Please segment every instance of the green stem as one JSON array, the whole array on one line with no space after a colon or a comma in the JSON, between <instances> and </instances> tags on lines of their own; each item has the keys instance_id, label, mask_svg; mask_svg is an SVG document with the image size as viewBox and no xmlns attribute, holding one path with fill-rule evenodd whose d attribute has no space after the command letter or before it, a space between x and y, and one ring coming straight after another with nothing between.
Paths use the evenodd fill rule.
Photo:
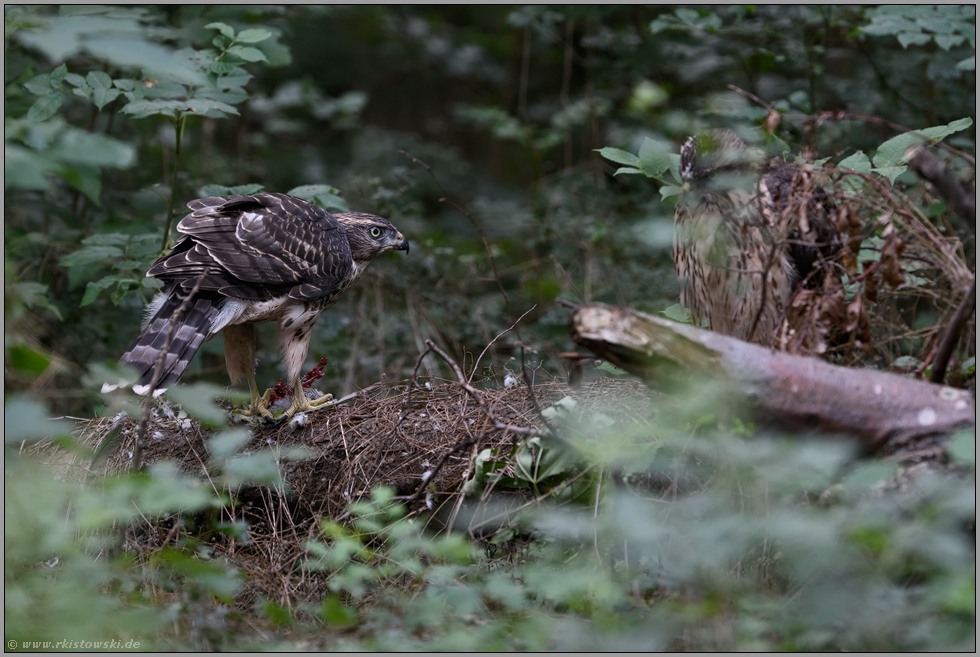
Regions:
<instances>
[{"instance_id":1,"label":"green stem","mask_svg":"<svg viewBox=\"0 0 980 657\"><path fill-rule=\"evenodd\" d=\"M186 116L178 112L178 115L174 123L175 129L175 152L173 165L171 175L171 192L168 200L167 215L161 250L161 253L165 253L169 246L170 236L174 215L174 199L176 198L179 169L179 161L181 150L181 145Z\"/></svg>"}]
</instances>

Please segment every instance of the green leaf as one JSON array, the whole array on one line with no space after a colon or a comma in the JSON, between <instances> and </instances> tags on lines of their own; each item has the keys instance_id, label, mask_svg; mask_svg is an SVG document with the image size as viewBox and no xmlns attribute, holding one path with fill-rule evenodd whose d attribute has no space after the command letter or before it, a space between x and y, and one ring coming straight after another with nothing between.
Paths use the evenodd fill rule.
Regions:
<instances>
[{"instance_id":1,"label":"green leaf","mask_svg":"<svg viewBox=\"0 0 980 657\"><path fill-rule=\"evenodd\" d=\"M328 185L305 185L294 188L287 193L290 195L305 199L315 203L328 210L336 210L342 212L349 212L349 208L346 202L339 196L340 190Z\"/></svg>"},{"instance_id":2,"label":"green leaf","mask_svg":"<svg viewBox=\"0 0 980 657\"><path fill-rule=\"evenodd\" d=\"M77 189L83 193L96 205L101 205L100 201L101 189L101 170L96 166L88 164L79 163L72 166L67 166L62 168L57 171L59 175Z\"/></svg>"},{"instance_id":3,"label":"green leaf","mask_svg":"<svg viewBox=\"0 0 980 657\"><path fill-rule=\"evenodd\" d=\"M357 612L353 609L343 604L336 595L329 595L324 600L321 614L324 620L328 624L335 627L348 627L357 624L358 620Z\"/></svg>"},{"instance_id":4,"label":"green leaf","mask_svg":"<svg viewBox=\"0 0 980 657\"><path fill-rule=\"evenodd\" d=\"M613 175L626 174L644 174L645 172L641 169L630 167L619 167Z\"/></svg>"},{"instance_id":5,"label":"green leaf","mask_svg":"<svg viewBox=\"0 0 980 657\"><path fill-rule=\"evenodd\" d=\"M196 383L188 386L174 386L168 389L168 396L181 405L190 414L204 424L211 426L224 426L227 422L227 417L223 409L218 406L213 399L226 396L225 389L212 384L202 383Z\"/></svg>"},{"instance_id":6,"label":"green leaf","mask_svg":"<svg viewBox=\"0 0 980 657\"><path fill-rule=\"evenodd\" d=\"M53 92L36 100L27 113L27 120L33 122L41 122L50 118L55 114L64 102L64 95L59 92Z\"/></svg>"},{"instance_id":7,"label":"green leaf","mask_svg":"<svg viewBox=\"0 0 980 657\"><path fill-rule=\"evenodd\" d=\"M858 465L854 470L847 475L842 483L845 488L856 490L866 490L883 481L893 476L898 471L898 464L894 463L884 463L878 462Z\"/></svg>"},{"instance_id":8,"label":"green leaf","mask_svg":"<svg viewBox=\"0 0 980 657\"><path fill-rule=\"evenodd\" d=\"M641 161L639 157L629 152L620 149L609 147L605 147L601 149L593 149L598 152L605 158L617 163L626 165L630 167L641 168Z\"/></svg>"},{"instance_id":9,"label":"green leaf","mask_svg":"<svg viewBox=\"0 0 980 657\"><path fill-rule=\"evenodd\" d=\"M670 160L670 172L673 177L674 181L680 184L682 180L679 170L680 164L680 155L672 152L669 156Z\"/></svg>"},{"instance_id":10,"label":"green leaf","mask_svg":"<svg viewBox=\"0 0 980 657\"><path fill-rule=\"evenodd\" d=\"M928 43L931 39L930 35L919 32L905 32L897 35L898 40L903 47L907 49L909 45L923 45Z\"/></svg>"},{"instance_id":11,"label":"green leaf","mask_svg":"<svg viewBox=\"0 0 980 657\"><path fill-rule=\"evenodd\" d=\"M693 320L690 311L679 304L674 304L659 312L669 319L678 322L688 324L693 324Z\"/></svg>"},{"instance_id":12,"label":"green leaf","mask_svg":"<svg viewBox=\"0 0 980 657\"><path fill-rule=\"evenodd\" d=\"M52 186L44 174L58 169L59 164L32 151L13 144L7 143L5 147L4 187L16 189L46 190Z\"/></svg>"},{"instance_id":13,"label":"green leaf","mask_svg":"<svg viewBox=\"0 0 980 657\"><path fill-rule=\"evenodd\" d=\"M221 185L212 184L203 186L199 189L199 193L203 196L223 196L240 194L245 195L255 194L264 190L264 186L257 184L248 184L230 187Z\"/></svg>"},{"instance_id":14,"label":"green leaf","mask_svg":"<svg viewBox=\"0 0 980 657\"><path fill-rule=\"evenodd\" d=\"M51 72L50 76L52 88L58 88L68 73L66 64L63 63Z\"/></svg>"},{"instance_id":15,"label":"green leaf","mask_svg":"<svg viewBox=\"0 0 980 657\"><path fill-rule=\"evenodd\" d=\"M612 364L607 361L603 361L596 365L596 369L612 374L619 375L624 375L628 374L628 372Z\"/></svg>"},{"instance_id":16,"label":"green leaf","mask_svg":"<svg viewBox=\"0 0 980 657\"><path fill-rule=\"evenodd\" d=\"M875 166L880 168L893 167L903 164L906 150L911 146L927 140L932 141L941 140L953 133L966 129L973 125L972 118L966 117L942 126L936 126L898 135L884 142L878 149L873 160Z\"/></svg>"},{"instance_id":17,"label":"green leaf","mask_svg":"<svg viewBox=\"0 0 980 657\"><path fill-rule=\"evenodd\" d=\"M47 295L50 286L40 283L30 281L11 284L11 290L30 308L38 307L50 309L60 320L63 320L58 307L53 304Z\"/></svg>"},{"instance_id":18,"label":"green leaf","mask_svg":"<svg viewBox=\"0 0 980 657\"><path fill-rule=\"evenodd\" d=\"M976 461L976 437L975 432L970 432L964 431L955 435L948 443L948 450L949 454L953 459L970 465L975 467Z\"/></svg>"},{"instance_id":19,"label":"green leaf","mask_svg":"<svg viewBox=\"0 0 980 657\"><path fill-rule=\"evenodd\" d=\"M253 453L234 457L226 461L223 479L226 485L235 487L243 483L250 482L269 485L279 489L284 485L279 468L273 455L268 449Z\"/></svg>"},{"instance_id":20,"label":"green leaf","mask_svg":"<svg viewBox=\"0 0 980 657\"><path fill-rule=\"evenodd\" d=\"M86 85L86 78L78 74L72 73L68 73L65 77L65 82L73 86L78 87L82 87Z\"/></svg>"},{"instance_id":21,"label":"green leaf","mask_svg":"<svg viewBox=\"0 0 980 657\"><path fill-rule=\"evenodd\" d=\"M894 184L895 179L909 168L905 166L899 166L895 167L881 167L872 169L874 172L888 179L890 184Z\"/></svg>"},{"instance_id":22,"label":"green leaf","mask_svg":"<svg viewBox=\"0 0 980 657\"><path fill-rule=\"evenodd\" d=\"M976 69L975 61L976 57L972 56L962 60L956 64L956 70L963 71L975 71Z\"/></svg>"},{"instance_id":23,"label":"green leaf","mask_svg":"<svg viewBox=\"0 0 980 657\"><path fill-rule=\"evenodd\" d=\"M671 197L679 195L683 190L683 186L669 185L665 185L660 188L661 201Z\"/></svg>"},{"instance_id":24,"label":"green leaf","mask_svg":"<svg viewBox=\"0 0 980 657\"><path fill-rule=\"evenodd\" d=\"M63 257L60 262L61 266L68 267L74 267L99 262L106 259L113 260L122 259L124 256L123 250L115 246L86 246Z\"/></svg>"},{"instance_id":25,"label":"green leaf","mask_svg":"<svg viewBox=\"0 0 980 657\"><path fill-rule=\"evenodd\" d=\"M219 30L221 34L229 38L234 39L235 37L235 33L234 29L230 26L222 22L213 22L205 25L205 29L215 29Z\"/></svg>"},{"instance_id":26,"label":"green leaf","mask_svg":"<svg viewBox=\"0 0 980 657\"><path fill-rule=\"evenodd\" d=\"M22 344L13 344L8 347L6 351L7 355L7 364L25 375L32 377L36 377L43 373L51 363L51 358Z\"/></svg>"},{"instance_id":27,"label":"green leaf","mask_svg":"<svg viewBox=\"0 0 980 657\"><path fill-rule=\"evenodd\" d=\"M5 400L4 417L4 443L9 444L16 444L22 441L32 441L59 436L69 436L71 432L71 425L67 422L59 420L51 420L45 406L22 397Z\"/></svg>"},{"instance_id":28,"label":"green leaf","mask_svg":"<svg viewBox=\"0 0 980 657\"><path fill-rule=\"evenodd\" d=\"M247 62L251 62L268 61L265 55L261 50L252 47L238 46L232 46L227 51L228 54L238 57Z\"/></svg>"},{"instance_id":29,"label":"green leaf","mask_svg":"<svg viewBox=\"0 0 980 657\"><path fill-rule=\"evenodd\" d=\"M257 43L269 39L272 35L272 33L265 29L245 29L233 38L239 43Z\"/></svg>"},{"instance_id":30,"label":"green leaf","mask_svg":"<svg viewBox=\"0 0 980 657\"><path fill-rule=\"evenodd\" d=\"M961 35L936 35L934 38L938 46L945 51L949 51L951 47L959 45L965 40L965 37Z\"/></svg>"},{"instance_id":31,"label":"green leaf","mask_svg":"<svg viewBox=\"0 0 980 657\"><path fill-rule=\"evenodd\" d=\"M236 60L231 62L218 60L214 62L210 67L210 71L216 75L223 75L232 72L238 67L241 62Z\"/></svg>"},{"instance_id":32,"label":"green leaf","mask_svg":"<svg viewBox=\"0 0 980 657\"><path fill-rule=\"evenodd\" d=\"M645 138L642 144L639 152L640 166L648 176L659 176L664 172L668 170L671 164L668 149L664 144L656 140L649 138Z\"/></svg>"},{"instance_id":33,"label":"green leaf","mask_svg":"<svg viewBox=\"0 0 980 657\"><path fill-rule=\"evenodd\" d=\"M102 167L128 168L136 161L136 148L131 144L108 136L77 129L71 129L64 132L50 150L48 155L65 162Z\"/></svg>"},{"instance_id":34,"label":"green leaf","mask_svg":"<svg viewBox=\"0 0 980 657\"><path fill-rule=\"evenodd\" d=\"M97 281L89 281L86 286L86 289L80 302L79 307L84 307L94 302L102 291L114 283L106 278L104 278Z\"/></svg>"},{"instance_id":35,"label":"green leaf","mask_svg":"<svg viewBox=\"0 0 980 657\"><path fill-rule=\"evenodd\" d=\"M218 466L233 456L250 441L251 435L247 430L241 429L231 429L216 434L211 438L207 440L207 445L210 456L209 462Z\"/></svg>"},{"instance_id":36,"label":"green leaf","mask_svg":"<svg viewBox=\"0 0 980 657\"><path fill-rule=\"evenodd\" d=\"M176 111L185 111L188 107L183 101L163 100L143 100L128 103L121 111L126 114L132 115L135 118L143 118L154 115L161 115L176 118Z\"/></svg>"},{"instance_id":37,"label":"green leaf","mask_svg":"<svg viewBox=\"0 0 980 657\"><path fill-rule=\"evenodd\" d=\"M50 74L46 73L35 76L23 85L27 90L36 95L41 96L48 94L52 91L51 78Z\"/></svg>"},{"instance_id":38,"label":"green leaf","mask_svg":"<svg viewBox=\"0 0 980 657\"><path fill-rule=\"evenodd\" d=\"M88 52L121 68L128 69L141 69L154 77L160 77L195 86L204 86L207 81L202 73L192 68L190 64L168 48L140 38L118 38L106 37L86 41L84 47Z\"/></svg>"},{"instance_id":39,"label":"green leaf","mask_svg":"<svg viewBox=\"0 0 980 657\"><path fill-rule=\"evenodd\" d=\"M861 151L857 152L846 158L839 163L839 168L850 170L860 173L869 174L872 172L872 164L866 154Z\"/></svg>"},{"instance_id":40,"label":"green leaf","mask_svg":"<svg viewBox=\"0 0 980 657\"><path fill-rule=\"evenodd\" d=\"M217 112L238 115L237 109L225 103L215 100L190 99L185 102L187 110L204 115L208 115L213 112Z\"/></svg>"}]
</instances>

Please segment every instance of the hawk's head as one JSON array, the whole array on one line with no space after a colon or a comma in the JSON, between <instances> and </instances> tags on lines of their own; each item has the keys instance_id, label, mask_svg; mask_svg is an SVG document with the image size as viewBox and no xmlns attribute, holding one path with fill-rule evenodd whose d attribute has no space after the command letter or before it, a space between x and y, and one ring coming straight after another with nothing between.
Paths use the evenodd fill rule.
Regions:
<instances>
[{"instance_id":1,"label":"hawk's head","mask_svg":"<svg viewBox=\"0 0 980 657\"><path fill-rule=\"evenodd\" d=\"M359 263L368 263L384 253L393 250L403 250L409 253L409 242L389 221L379 216L365 213L339 213L334 215L344 228L349 242L353 259Z\"/></svg>"},{"instance_id":2,"label":"hawk's head","mask_svg":"<svg viewBox=\"0 0 980 657\"><path fill-rule=\"evenodd\" d=\"M763 161L763 154L761 150L749 146L731 131L722 129L714 129L688 138L682 147L680 153L680 173L683 181L693 181L705 179L717 173L736 173L750 170Z\"/></svg>"}]
</instances>

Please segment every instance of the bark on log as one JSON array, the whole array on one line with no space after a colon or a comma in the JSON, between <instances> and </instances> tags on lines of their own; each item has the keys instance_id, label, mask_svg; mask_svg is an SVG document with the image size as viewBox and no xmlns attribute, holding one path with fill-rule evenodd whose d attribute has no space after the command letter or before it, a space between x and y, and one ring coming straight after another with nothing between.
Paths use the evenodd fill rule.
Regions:
<instances>
[{"instance_id":1,"label":"bark on log","mask_svg":"<svg viewBox=\"0 0 980 657\"><path fill-rule=\"evenodd\" d=\"M975 426L975 404L969 392L915 380L880 371L839 367L815 358L787 355L722 335L628 309L602 304L579 306L571 317L571 339L612 363L639 376L656 388L678 389L679 385L702 381L721 383L727 394L751 407L758 422L794 429L807 428L850 435L870 451L922 436L948 433L957 428Z\"/></svg>"}]
</instances>

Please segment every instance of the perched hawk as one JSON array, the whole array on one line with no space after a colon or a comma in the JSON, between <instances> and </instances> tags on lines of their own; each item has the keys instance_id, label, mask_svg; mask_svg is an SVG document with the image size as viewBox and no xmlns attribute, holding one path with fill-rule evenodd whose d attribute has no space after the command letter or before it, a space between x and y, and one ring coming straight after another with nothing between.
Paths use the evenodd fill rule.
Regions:
<instances>
[{"instance_id":1,"label":"perched hawk","mask_svg":"<svg viewBox=\"0 0 980 657\"><path fill-rule=\"evenodd\" d=\"M141 334L118 362L137 368L144 386L150 383L173 316L200 280L198 291L178 320L164 361L161 385L177 380L204 341L224 331L226 367L233 383L246 376L252 399L248 414L272 418L267 406L269 395L260 396L255 380L256 355L254 323L278 322L278 337L289 383L295 394L287 415L329 403L331 395L308 401L301 385L301 371L309 346L311 330L320 313L337 302L376 257L391 250L409 250L409 242L385 218L363 213L331 214L313 204L285 194L261 193L257 194L201 198L187 204L194 211L182 219L176 228L186 235L152 265L147 274L165 281L163 292L149 307Z\"/></svg>"},{"instance_id":2,"label":"perched hawk","mask_svg":"<svg viewBox=\"0 0 980 657\"><path fill-rule=\"evenodd\" d=\"M675 210L674 261L680 284L682 305L689 309L696 325L704 321L716 332L770 347L787 319L790 301L800 288L817 289L824 285L835 254L839 248L839 238L832 219L833 206L808 168L788 163L777 157L767 159L760 149L750 148L730 130L714 130L688 139L680 151L680 174L686 186Z\"/></svg>"}]
</instances>

